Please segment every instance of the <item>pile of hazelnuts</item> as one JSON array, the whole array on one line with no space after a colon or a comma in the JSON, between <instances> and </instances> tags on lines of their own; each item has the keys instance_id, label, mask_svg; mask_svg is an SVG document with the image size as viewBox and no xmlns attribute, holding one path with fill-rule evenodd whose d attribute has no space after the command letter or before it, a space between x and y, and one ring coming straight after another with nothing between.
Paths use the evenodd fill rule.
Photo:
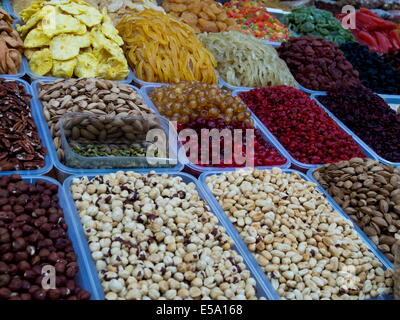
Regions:
<instances>
[{"instance_id":1,"label":"pile of hazelnuts","mask_svg":"<svg viewBox=\"0 0 400 320\"><path fill-rule=\"evenodd\" d=\"M80 288L77 284L76 280L79 270L77 262L77 256L74 251L72 244L67 234L67 225L64 219L63 211L59 204L58 191L58 185L39 180L34 183L25 182L18 174L0 177L0 299L21 300L57 300L61 299L76 300L86 300L90 298L90 293Z\"/></svg>"}]
</instances>

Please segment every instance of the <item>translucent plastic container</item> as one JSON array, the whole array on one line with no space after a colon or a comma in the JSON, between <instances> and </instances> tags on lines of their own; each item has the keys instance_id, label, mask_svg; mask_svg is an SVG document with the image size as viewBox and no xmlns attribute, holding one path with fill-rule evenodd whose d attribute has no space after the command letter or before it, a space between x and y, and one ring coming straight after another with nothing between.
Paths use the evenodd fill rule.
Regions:
<instances>
[{"instance_id":1,"label":"translucent plastic container","mask_svg":"<svg viewBox=\"0 0 400 320\"><path fill-rule=\"evenodd\" d=\"M317 101L317 102L325 111L332 118L348 133L352 136L355 141L364 149L368 150L371 158L378 160L383 163L389 165L400 167L400 162L394 162L387 160L383 158L377 153L373 149L373 148L368 145L352 131L339 119L327 108L321 103L318 101L318 97L322 96L327 94L317 94L310 96ZM391 104L400 104L400 96L388 95L379 95L384 99L386 103Z\"/></svg>"},{"instance_id":2,"label":"translucent plastic container","mask_svg":"<svg viewBox=\"0 0 400 320\"><path fill-rule=\"evenodd\" d=\"M327 199L332 208L339 212L342 216L351 222L359 236L368 248L383 265L383 269L393 269L394 267L392 263L380 252L372 242L351 220L338 206L318 183L316 183L318 191L319 191L325 195L327 195ZM212 171L202 174L199 178L200 183L204 190L211 206L216 213L226 218L231 226L230 227L235 230L236 235L235 242L242 246L247 247L235 227L229 219L228 217L209 188L206 182L207 177L224 173L224 171ZM282 172L289 173L295 172L299 174L301 178L307 181L315 182L315 179L298 171L289 169L283 169ZM273 288L269 280L261 268L259 269L262 273L260 276L264 279L269 288L272 288L274 295L274 299L280 299L279 295ZM392 295L382 295L374 299L382 300L393 299Z\"/></svg>"},{"instance_id":3,"label":"translucent plastic container","mask_svg":"<svg viewBox=\"0 0 400 320\"><path fill-rule=\"evenodd\" d=\"M32 83L32 89L34 100L35 108L39 119L40 125L48 142L48 151L50 155L52 162L58 171L60 179L64 179L66 177L70 175L79 174L91 174L93 175L115 171L115 169L106 169L102 170L92 169L77 169L71 168L65 165L60 161L56 151L50 131L47 122L44 117L43 112L42 104L38 97L38 86L39 82L51 82L55 80L39 80ZM183 164L179 163L173 168L163 169L158 170L173 171L179 171L183 169ZM138 88L128 85L136 91L140 96L140 91ZM146 102L144 98L143 100L149 108L153 108ZM137 172L143 169L136 169ZM132 169L122 169L126 171Z\"/></svg>"},{"instance_id":4,"label":"translucent plastic container","mask_svg":"<svg viewBox=\"0 0 400 320\"><path fill-rule=\"evenodd\" d=\"M214 167L200 166L193 163L189 160L185 153L183 145L179 152L179 159L188 167L184 170L194 175L198 175L204 172L219 170L229 171L233 171L239 169L244 169L244 167ZM285 168L289 168L291 164L290 157L285 149L278 143L276 139L269 131L265 131L263 127L259 123L257 119L252 112L252 119L254 123L254 127L259 130L264 140L267 142L279 152L286 159L286 163L277 167ZM149 96L149 93L156 88L161 86L165 86L167 84L159 84L155 86L146 86L141 88L140 90L146 102L150 104L155 110L156 108ZM269 166L265 167L256 167L261 169L262 168L266 169L271 168L274 166ZM232 95L236 96L235 91ZM247 91L252 89L248 88L247 87Z\"/></svg>"},{"instance_id":5,"label":"translucent plastic container","mask_svg":"<svg viewBox=\"0 0 400 320\"><path fill-rule=\"evenodd\" d=\"M228 235L233 239L234 243L233 249L237 251L242 256L247 267L256 281L256 292L258 297L265 297L268 299L275 299L276 295L273 290L271 285L262 277L262 271L242 241L238 241L238 234L225 215L221 215L221 213L214 210L210 204L209 197L198 181L190 175L178 172L168 172L169 176L180 176L186 184L192 182L196 185L200 198L204 200L210 207L210 211L214 213L218 219L220 224L225 228ZM81 255L84 259L85 263L88 267L91 282L94 283L94 292L93 297L96 299L104 299L104 292L100 280L97 275L97 271L93 260L91 254L80 218L71 195L70 188L73 179L83 177L81 176L71 176L64 181L64 189L67 195L67 200L71 216L72 217L77 228L77 237L79 240L83 254ZM95 176L89 176L89 178L93 178Z\"/></svg>"},{"instance_id":6,"label":"translucent plastic container","mask_svg":"<svg viewBox=\"0 0 400 320\"><path fill-rule=\"evenodd\" d=\"M50 155L50 144L45 132L42 127L39 113L32 98L30 102L31 114L34 122L37 128L39 136L41 140L42 145L47 149L47 153L44 159L45 162L44 167L34 170L28 170L6 171L0 171L0 175L8 175L14 173L20 174L21 175L30 176L43 175L49 172L52 168L52 163ZM23 85L27 94L33 95L31 87L25 80L19 79L7 76L1 76L1 78L11 81L15 81Z\"/></svg>"},{"instance_id":7,"label":"translucent plastic container","mask_svg":"<svg viewBox=\"0 0 400 320\"><path fill-rule=\"evenodd\" d=\"M279 141L257 116L248 108L252 113L256 121L261 128L266 132L274 137L275 137L279 147L285 150L293 167L298 170L305 171L311 168L315 168L320 166L324 164L309 164L301 162L295 159L290 153ZM327 110L316 101L320 106L339 126L343 130L353 138L353 139L359 146L366 156L373 159L377 159L373 154L372 150L364 144L360 144L354 136L354 134L348 130L345 126L336 119L328 112L325 111ZM238 95L242 92L246 92L250 90L238 90L234 92L234 95Z\"/></svg>"},{"instance_id":8,"label":"translucent plastic container","mask_svg":"<svg viewBox=\"0 0 400 320\"><path fill-rule=\"evenodd\" d=\"M177 165L178 155L177 135L175 130L166 118L156 115L109 116L80 113L67 113L59 120L62 145L65 156L65 164L69 167L80 169L119 169L152 168L156 167L165 168L173 168ZM96 145L101 145L107 148L111 148L118 149L130 147L134 145L146 148L153 144L150 142L146 142L146 135L151 129L160 131L154 131L160 142L164 142L165 157L127 156L83 156L74 152L72 144L79 146L87 144ZM90 134L86 138L81 134Z\"/></svg>"},{"instance_id":9,"label":"translucent plastic container","mask_svg":"<svg viewBox=\"0 0 400 320\"><path fill-rule=\"evenodd\" d=\"M91 299L94 300L100 299L99 298L95 289L95 283L91 274L85 253L83 248L83 244L79 236L79 230L73 212L70 210L63 186L57 181L51 178L44 176L35 176L29 177L23 176L23 181L30 183L34 183L39 180L42 180L47 182L58 186L58 190L59 204L63 210L64 216L65 221L68 227L67 234L72 243L74 250L78 257L77 262L79 266L79 271L77 275L77 284L83 289L91 293Z\"/></svg>"}]
</instances>

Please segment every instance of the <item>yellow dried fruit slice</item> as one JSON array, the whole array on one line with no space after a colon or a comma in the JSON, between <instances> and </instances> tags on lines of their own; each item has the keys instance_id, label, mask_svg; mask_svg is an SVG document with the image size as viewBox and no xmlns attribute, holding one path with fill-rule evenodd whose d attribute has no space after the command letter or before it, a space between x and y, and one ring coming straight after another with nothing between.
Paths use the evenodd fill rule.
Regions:
<instances>
[{"instance_id":1,"label":"yellow dried fruit slice","mask_svg":"<svg viewBox=\"0 0 400 320\"><path fill-rule=\"evenodd\" d=\"M35 49L25 49L24 52L25 57L29 60L30 60L33 54L39 50Z\"/></svg>"},{"instance_id":2,"label":"yellow dried fruit slice","mask_svg":"<svg viewBox=\"0 0 400 320\"><path fill-rule=\"evenodd\" d=\"M60 60L67 60L71 59L75 57L79 54L80 49L80 45L76 38L78 37L72 35L62 34L53 38L50 43L50 49L53 59Z\"/></svg>"},{"instance_id":3,"label":"yellow dried fruit slice","mask_svg":"<svg viewBox=\"0 0 400 320\"><path fill-rule=\"evenodd\" d=\"M81 49L82 48L89 47L91 43L90 39L90 35L88 34L84 34L86 35L82 35L74 36L74 37L78 43Z\"/></svg>"},{"instance_id":4,"label":"yellow dried fruit slice","mask_svg":"<svg viewBox=\"0 0 400 320\"><path fill-rule=\"evenodd\" d=\"M17 25L17 32L18 30L21 34L23 38L24 37L30 29L31 29L43 19L43 18L48 17L55 15L57 9L55 7L51 6L45 6L39 11L34 14L23 26Z\"/></svg>"},{"instance_id":5,"label":"yellow dried fruit slice","mask_svg":"<svg viewBox=\"0 0 400 320\"><path fill-rule=\"evenodd\" d=\"M75 68L77 64L77 60L78 59L75 58L65 61L53 60L52 75L55 77L67 78L71 78L73 74Z\"/></svg>"},{"instance_id":6,"label":"yellow dried fruit slice","mask_svg":"<svg viewBox=\"0 0 400 320\"><path fill-rule=\"evenodd\" d=\"M107 37L111 40L115 42L120 46L124 43L122 38L119 36L118 32L114 26L110 17L108 16L107 11L104 7L103 10L103 22L101 28L101 32Z\"/></svg>"},{"instance_id":7,"label":"yellow dried fruit slice","mask_svg":"<svg viewBox=\"0 0 400 320\"><path fill-rule=\"evenodd\" d=\"M24 41L24 47L27 48L35 48L49 45L49 44L51 40L48 36L44 34L42 30L38 28L35 28L28 33Z\"/></svg>"},{"instance_id":8,"label":"yellow dried fruit slice","mask_svg":"<svg viewBox=\"0 0 400 320\"><path fill-rule=\"evenodd\" d=\"M106 50L112 55L117 55L123 52L121 47L118 46L115 42L108 39L103 33L99 31L99 27L98 29L97 27L92 29L90 35L91 39L91 43L94 49L96 50L100 50L104 48Z\"/></svg>"},{"instance_id":9,"label":"yellow dried fruit slice","mask_svg":"<svg viewBox=\"0 0 400 320\"><path fill-rule=\"evenodd\" d=\"M59 8L63 11L72 15L78 15L86 12L87 10L87 6L74 3L70 3L68 4L60 5Z\"/></svg>"},{"instance_id":10,"label":"yellow dried fruit slice","mask_svg":"<svg viewBox=\"0 0 400 320\"><path fill-rule=\"evenodd\" d=\"M101 23L102 17L102 16L98 10L92 7L87 7L87 11L85 13L77 15L74 17L76 18L87 26L90 27L92 27Z\"/></svg>"},{"instance_id":11,"label":"yellow dried fruit slice","mask_svg":"<svg viewBox=\"0 0 400 320\"><path fill-rule=\"evenodd\" d=\"M75 68L74 73L77 77L82 77L87 78L96 77L96 73L97 67L98 62L95 56L91 53L84 53L77 56L77 64Z\"/></svg>"},{"instance_id":12,"label":"yellow dried fruit slice","mask_svg":"<svg viewBox=\"0 0 400 320\"><path fill-rule=\"evenodd\" d=\"M44 49L37 51L33 53L29 62L29 64L30 68L33 73L41 76L45 75L49 72L51 71L53 64L52 54L48 48L44 48Z\"/></svg>"},{"instance_id":13,"label":"yellow dried fruit slice","mask_svg":"<svg viewBox=\"0 0 400 320\"><path fill-rule=\"evenodd\" d=\"M59 13L51 16L46 16L42 21L42 25L43 31L47 36L51 38L57 35L64 33L74 33L82 30L83 27L87 28L79 21L72 16Z\"/></svg>"}]
</instances>

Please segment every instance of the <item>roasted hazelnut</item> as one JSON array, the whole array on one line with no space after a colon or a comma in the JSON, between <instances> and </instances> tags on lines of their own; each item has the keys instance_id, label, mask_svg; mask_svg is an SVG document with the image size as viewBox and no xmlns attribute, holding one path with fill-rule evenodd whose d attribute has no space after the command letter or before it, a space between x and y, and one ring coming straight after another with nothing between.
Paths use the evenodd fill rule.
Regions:
<instances>
[{"instance_id":1,"label":"roasted hazelnut","mask_svg":"<svg viewBox=\"0 0 400 320\"><path fill-rule=\"evenodd\" d=\"M28 259L28 255L27 251L20 251L15 254L15 260L18 262L25 260L26 260Z\"/></svg>"},{"instance_id":2,"label":"roasted hazelnut","mask_svg":"<svg viewBox=\"0 0 400 320\"><path fill-rule=\"evenodd\" d=\"M33 228L29 225L23 225L22 227L22 231L24 235L25 235L29 234L33 232Z\"/></svg>"},{"instance_id":3,"label":"roasted hazelnut","mask_svg":"<svg viewBox=\"0 0 400 320\"><path fill-rule=\"evenodd\" d=\"M55 267L57 274L62 274L64 273L66 269L66 264L68 263L61 261L63 262L60 262L56 263Z\"/></svg>"},{"instance_id":4,"label":"roasted hazelnut","mask_svg":"<svg viewBox=\"0 0 400 320\"><path fill-rule=\"evenodd\" d=\"M5 262L1 261L0 262L0 273L7 273L8 271L8 266Z\"/></svg>"},{"instance_id":5,"label":"roasted hazelnut","mask_svg":"<svg viewBox=\"0 0 400 320\"><path fill-rule=\"evenodd\" d=\"M42 248L41 250L40 248L39 255L42 258L47 258L49 256L50 252L47 248Z\"/></svg>"},{"instance_id":6,"label":"roasted hazelnut","mask_svg":"<svg viewBox=\"0 0 400 320\"><path fill-rule=\"evenodd\" d=\"M32 295L38 290L41 288L37 285L33 285L28 289L28 293Z\"/></svg>"},{"instance_id":7,"label":"roasted hazelnut","mask_svg":"<svg viewBox=\"0 0 400 320\"><path fill-rule=\"evenodd\" d=\"M90 297L90 293L84 290L81 290L78 294L78 299L83 300L88 300Z\"/></svg>"},{"instance_id":8,"label":"roasted hazelnut","mask_svg":"<svg viewBox=\"0 0 400 320\"><path fill-rule=\"evenodd\" d=\"M11 290L8 288L0 288L0 298L5 299L9 299L11 295Z\"/></svg>"},{"instance_id":9,"label":"roasted hazelnut","mask_svg":"<svg viewBox=\"0 0 400 320\"><path fill-rule=\"evenodd\" d=\"M6 252L8 253L3 254L1 260L2 260L7 263L8 263L12 262L14 258L14 254L10 252Z\"/></svg>"},{"instance_id":10,"label":"roasted hazelnut","mask_svg":"<svg viewBox=\"0 0 400 320\"><path fill-rule=\"evenodd\" d=\"M36 290L33 294L33 298L36 300L45 300L46 298L46 293L43 289L40 289Z\"/></svg>"},{"instance_id":11,"label":"roasted hazelnut","mask_svg":"<svg viewBox=\"0 0 400 320\"><path fill-rule=\"evenodd\" d=\"M24 238L20 237L19 237L15 239L12 244L13 247L16 251L20 251L26 248L26 242Z\"/></svg>"},{"instance_id":12,"label":"roasted hazelnut","mask_svg":"<svg viewBox=\"0 0 400 320\"><path fill-rule=\"evenodd\" d=\"M61 287L66 286L67 280L68 279L64 276L62 275L58 276L57 274L56 281L56 287Z\"/></svg>"},{"instance_id":13,"label":"roasted hazelnut","mask_svg":"<svg viewBox=\"0 0 400 320\"><path fill-rule=\"evenodd\" d=\"M19 238L23 236L23 233L21 229L16 229L12 232L11 236L14 240L15 239Z\"/></svg>"},{"instance_id":14,"label":"roasted hazelnut","mask_svg":"<svg viewBox=\"0 0 400 320\"><path fill-rule=\"evenodd\" d=\"M1 275L0 276L0 287L4 287L8 285L10 281L11 278L10 277L8 274L3 274Z\"/></svg>"},{"instance_id":15,"label":"roasted hazelnut","mask_svg":"<svg viewBox=\"0 0 400 320\"><path fill-rule=\"evenodd\" d=\"M18 270L24 273L25 272L31 269L31 265L26 261L20 261L17 266Z\"/></svg>"},{"instance_id":16,"label":"roasted hazelnut","mask_svg":"<svg viewBox=\"0 0 400 320\"><path fill-rule=\"evenodd\" d=\"M69 294L70 296L71 291L67 288L65 287L61 287L59 290L60 295L62 298L66 298Z\"/></svg>"},{"instance_id":17,"label":"roasted hazelnut","mask_svg":"<svg viewBox=\"0 0 400 320\"><path fill-rule=\"evenodd\" d=\"M56 262L60 259L59 258L56 252L51 252L47 258L49 262L53 264L58 263Z\"/></svg>"},{"instance_id":18,"label":"roasted hazelnut","mask_svg":"<svg viewBox=\"0 0 400 320\"><path fill-rule=\"evenodd\" d=\"M47 293L47 297L51 300L56 300L60 298L60 293L59 289L50 289Z\"/></svg>"},{"instance_id":19,"label":"roasted hazelnut","mask_svg":"<svg viewBox=\"0 0 400 320\"><path fill-rule=\"evenodd\" d=\"M16 292L20 290L22 285L22 280L18 278L13 278L15 279L12 279L9 285L10 286L8 286L11 291Z\"/></svg>"},{"instance_id":20,"label":"roasted hazelnut","mask_svg":"<svg viewBox=\"0 0 400 320\"><path fill-rule=\"evenodd\" d=\"M29 290L31 286L30 282L26 280L22 280L21 286L21 290L26 291L28 291Z\"/></svg>"}]
</instances>

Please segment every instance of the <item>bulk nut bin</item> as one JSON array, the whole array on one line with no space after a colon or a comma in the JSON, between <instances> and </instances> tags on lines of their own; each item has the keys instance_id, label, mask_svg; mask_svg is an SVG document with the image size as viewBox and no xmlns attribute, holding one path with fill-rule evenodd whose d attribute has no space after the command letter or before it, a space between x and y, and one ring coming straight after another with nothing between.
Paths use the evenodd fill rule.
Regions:
<instances>
[{"instance_id":1,"label":"bulk nut bin","mask_svg":"<svg viewBox=\"0 0 400 320\"><path fill-rule=\"evenodd\" d=\"M60 132L57 124L62 116L71 112L83 112L89 114L110 115L135 115L154 114L155 110L141 97L139 89L129 85L112 81L90 78L92 79L79 79L36 81L32 83L35 101L41 117L41 123L48 139L53 139L53 143L50 144L49 151L53 162L58 171L59 178L62 179L71 174L77 174L82 173L82 169L71 168L65 165ZM85 173L95 174L103 172L105 170L85 169ZM173 171L180 171L184 166L178 162Z\"/></svg>"},{"instance_id":2,"label":"bulk nut bin","mask_svg":"<svg viewBox=\"0 0 400 320\"><path fill-rule=\"evenodd\" d=\"M258 88L251 90L237 91L233 93L239 96L252 112L258 124L266 132L274 137L282 148L287 152L290 161L294 169L305 171L322 165L314 162L322 160L329 162L341 161L344 155L348 158L360 156L375 158L370 148L364 144L360 144L351 132L333 117L316 101L303 92L294 88L282 86L264 88ZM340 154L335 148L342 150ZM293 156L296 151L299 156ZM300 155L303 161L297 159Z\"/></svg>"},{"instance_id":3,"label":"bulk nut bin","mask_svg":"<svg viewBox=\"0 0 400 320\"><path fill-rule=\"evenodd\" d=\"M356 159L348 161L344 161L310 170L307 175L323 188L331 201L337 203L339 209L360 227L371 240L384 258L392 263L395 258L396 242L400 245L400 169L379 162L371 159Z\"/></svg>"},{"instance_id":4,"label":"bulk nut bin","mask_svg":"<svg viewBox=\"0 0 400 320\"><path fill-rule=\"evenodd\" d=\"M88 265L85 259L71 212L68 207L63 188L56 180L43 176L22 177L16 174L0 177L0 203L1 207L0 218L0 300L6 299L17 300L50 300L69 299L76 300L97 299L93 289L94 285L87 267ZM44 277L47 273L48 282ZM42 286L49 285L49 289Z\"/></svg>"},{"instance_id":5,"label":"bulk nut bin","mask_svg":"<svg viewBox=\"0 0 400 320\"><path fill-rule=\"evenodd\" d=\"M272 298L271 287L260 278L261 271L247 250L237 238L236 234L225 217L219 214L215 215L209 210L208 199L199 183L189 174L173 172L168 174L151 171L147 173L127 172L119 171L97 176L70 176L64 183L64 188L68 196L69 207L79 228L79 236L87 257L91 273L96 279L96 296L109 299L197 299L201 297L205 299L235 298L239 299Z\"/></svg>"},{"instance_id":6,"label":"bulk nut bin","mask_svg":"<svg viewBox=\"0 0 400 320\"><path fill-rule=\"evenodd\" d=\"M254 135L256 144L254 161L256 166L262 168L266 168L274 166L278 166L284 168L289 168L290 164L289 157L284 149L280 147L275 138L271 135L265 132L252 115L251 117L252 122L255 123L250 126L255 130ZM234 163L230 164L213 165L207 166L206 164L201 165L190 160L190 157L187 156L185 146L183 145L179 152L179 158L186 166L185 170L192 174L197 175L206 171L219 169L226 170L236 170L239 166ZM154 108L157 108L149 96L150 93L157 88L168 86L163 84L160 84L156 86L145 86L140 89L145 101ZM199 125L198 118L187 124L180 124L178 120L178 129L187 129L196 130L196 128L190 125ZM264 163L271 162L271 164L265 165L256 164L258 157L257 151L265 152ZM215 127L221 134L224 127L232 124L225 122L221 123L221 127ZM211 121L217 123L219 120L215 118ZM209 157L210 163L212 159L211 153ZM201 127L206 129L206 123ZM234 133L233 129L230 129L230 133ZM200 155L198 152L198 160L200 160ZM274 157L268 162L269 157ZM251 114L251 110L245 110ZM200 145L200 151L204 147ZM183 105L184 108L188 108L188 106ZM201 135L200 131L195 133ZM225 145L219 150L221 150L226 146ZM242 138L247 139L247 136ZM248 156L246 152L245 157Z\"/></svg>"},{"instance_id":7,"label":"bulk nut bin","mask_svg":"<svg viewBox=\"0 0 400 320\"><path fill-rule=\"evenodd\" d=\"M95 169L102 170L106 169L160 168L175 168L178 162L177 155L177 139L174 128L170 128L170 122L163 117L154 115L127 116L99 115L93 115L82 113L66 113L59 121L59 126L61 133L62 148L65 156L65 163L68 167L80 169Z\"/></svg>"},{"instance_id":8,"label":"bulk nut bin","mask_svg":"<svg viewBox=\"0 0 400 320\"><path fill-rule=\"evenodd\" d=\"M236 228L268 278L268 282L273 286L277 298L302 300L303 299L390 299L393 285L392 273L393 265L387 261L371 242L341 211L336 211L336 204L327 201L322 189L303 174L293 170L274 168L270 170L258 170L243 172L228 172L218 171L201 174L200 182L204 187L213 207L222 215L227 216Z\"/></svg>"},{"instance_id":9,"label":"bulk nut bin","mask_svg":"<svg viewBox=\"0 0 400 320\"><path fill-rule=\"evenodd\" d=\"M26 81L19 79L13 79L4 76L0 78L3 88L3 94L2 113L8 114L8 118L4 117L0 118L1 128L2 133L1 146L2 151L0 165L4 170L0 172L0 176L15 173L26 175L40 175L45 174L51 170L52 164L49 152L50 143L41 125L39 114L33 103L31 87ZM7 89L3 86L8 84L14 86Z\"/></svg>"},{"instance_id":10,"label":"bulk nut bin","mask_svg":"<svg viewBox=\"0 0 400 320\"><path fill-rule=\"evenodd\" d=\"M362 112L360 104L364 103L364 112L367 105L370 110L371 119L361 119L360 114L356 114L357 119L355 122L353 114L354 111L343 107L343 101L341 101L342 105L341 104L342 111L337 110L337 105L335 100L329 102L335 104L331 108L329 104L325 105L319 101L321 97L326 97L328 94L316 94L312 96L323 109L345 130L352 135L355 141L364 148L369 150L370 158L376 159L385 164L400 167L400 162L394 161L390 161L373 149L375 149L374 145L382 149L389 149L381 144L380 140L386 144L390 138L395 138L398 131L396 128L399 127L399 120L395 121L391 120L385 120L385 123L381 124L382 132L378 132L379 135L371 132L374 127L378 125L375 121L383 121L383 117L391 111L391 105L395 105L400 104L400 96L397 97L392 95L379 95L369 92L362 96L366 98L368 94L368 99L363 102L359 101L356 108ZM358 129L363 135L368 133L374 137L373 145L366 143L360 135L356 134L354 130ZM382 105L384 104L376 105L382 101L376 101L377 96L381 97L387 105L387 106ZM372 112L372 105L371 98L374 98L374 109ZM390 148L393 146L398 146L398 143L394 142ZM354 128L354 124L364 129ZM399 148L395 148L393 149L399 153ZM386 132L384 139L381 134ZM350 101L351 105L355 102L354 101ZM392 117L400 117L396 116L392 114ZM381 139L377 138L381 135Z\"/></svg>"}]
</instances>

